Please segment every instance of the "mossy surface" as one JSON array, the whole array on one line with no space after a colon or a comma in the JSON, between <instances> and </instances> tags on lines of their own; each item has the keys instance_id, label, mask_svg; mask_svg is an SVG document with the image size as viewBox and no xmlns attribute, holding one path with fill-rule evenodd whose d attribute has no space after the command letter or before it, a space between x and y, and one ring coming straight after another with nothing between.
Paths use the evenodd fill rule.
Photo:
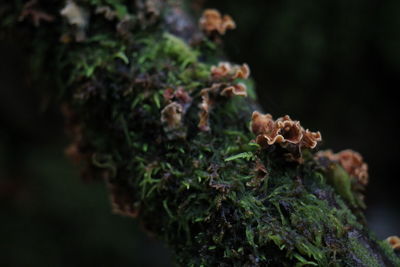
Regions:
<instances>
[{"instance_id":1,"label":"mossy surface","mask_svg":"<svg viewBox=\"0 0 400 267\"><path fill-rule=\"evenodd\" d=\"M86 31L86 39L80 42L70 41L59 42L59 37L67 33L73 37L75 28L61 19L50 24L51 31L44 25L35 29L34 38L40 42L54 47L49 54L44 54L42 46L35 46L34 60L40 65L50 59L56 66L50 72L60 85L61 98L69 105L67 115L76 150L72 155L84 166L84 176L88 178L104 178L114 187L124 192L123 203L139 218L150 233L167 242L175 252L177 265L186 266L400 266L400 261L390 250L372 237L364 225L358 197L352 190L349 176L341 169L326 169L313 159L313 151L303 150L304 163L290 162L285 155L287 151L278 146L262 149L253 142L254 136L249 129L253 104L250 98L217 96L210 114L210 132L198 130L200 91L211 86L210 67L219 61L220 48L195 31L191 39L177 34L178 30L169 30L176 25L166 18L177 8L175 3L156 1L137 1L143 5L132 6L129 1L105 0L75 1L81 7L91 13ZM187 131L186 138L169 138L160 119L162 110L168 104L163 94L169 88L183 88L193 99L182 119ZM95 11L98 6L106 6L116 13L115 19L110 20ZM249 94L254 96L251 82L247 82ZM1 25L12 25L11 18ZM62 5L52 11L57 14ZM130 26L123 30L123 23Z\"/></svg>"}]
</instances>

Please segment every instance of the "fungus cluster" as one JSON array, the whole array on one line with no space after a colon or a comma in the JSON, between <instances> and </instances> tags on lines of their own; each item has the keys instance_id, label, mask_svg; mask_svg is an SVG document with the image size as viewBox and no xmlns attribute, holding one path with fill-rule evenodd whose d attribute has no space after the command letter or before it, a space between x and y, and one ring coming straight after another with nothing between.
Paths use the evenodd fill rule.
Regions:
<instances>
[{"instance_id":1,"label":"fungus cluster","mask_svg":"<svg viewBox=\"0 0 400 267\"><path fill-rule=\"evenodd\" d=\"M250 69L247 64L239 65L233 65L229 63L225 62L221 62L218 66L211 66L211 78L213 82L210 88L205 88L201 90L200 94L202 101L199 106L200 110L199 115L200 120L198 126L200 130L205 131L210 131L209 122L209 115L214 105L215 101L218 96L228 97L239 96L247 97L247 88L245 84L236 82L239 79L248 79L250 75Z\"/></svg>"},{"instance_id":2,"label":"fungus cluster","mask_svg":"<svg viewBox=\"0 0 400 267\"><path fill-rule=\"evenodd\" d=\"M368 165L363 161L363 157L359 153L352 150L344 150L335 154L330 150L325 151L321 151L317 153L317 158L326 158L332 161L338 162L346 171L349 175L357 179L358 182L363 185L367 185L369 176L368 173Z\"/></svg>"},{"instance_id":3,"label":"fungus cluster","mask_svg":"<svg viewBox=\"0 0 400 267\"><path fill-rule=\"evenodd\" d=\"M165 131L169 139L182 138L186 138L186 129L183 124L183 119L186 112L192 103L192 99L189 95L183 88L179 88L176 90L169 88L164 91L164 99L167 104L161 112L161 121L164 127L164 131Z\"/></svg>"},{"instance_id":4,"label":"fungus cluster","mask_svg":"<svg viewBox=\"0 0 400 267\"><path fill-rule=\"evenodd\" d=\"M207 9L203 12L202 16L199 21L200 27L207 35L210 35L214 33L220 33L218 34L223 35L225 34L227 30L231 30L236 28L236 25L232 18L228 15L226 15L222 16L218 10L212 9Z\"/></svg>"},{"instance_id":5,"label":"fungus cluster","mask_svg":"<svg viewBox=\"0 0 400 267\"><path fill-rule=\"evenodd\" d=\"M291 144L298 146L300 148L315 148L320 141L322 140L320 132L313 132L306 130L301 126L299 121L294 121L287 115L276 120L269 114L262 114L256 111L252 115L251 126L253 133L257 135L256 142L263 148L276 144L280 144L284 146Z\"/></svg>"}]
</instances>

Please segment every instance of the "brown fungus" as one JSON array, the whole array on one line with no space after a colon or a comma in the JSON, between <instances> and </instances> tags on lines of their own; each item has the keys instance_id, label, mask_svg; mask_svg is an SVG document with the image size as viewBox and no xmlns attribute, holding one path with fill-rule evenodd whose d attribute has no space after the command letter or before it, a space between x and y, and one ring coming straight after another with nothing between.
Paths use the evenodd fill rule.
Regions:
<instances>
[{"instance_id":1,"label":"brown fungus","mask_svg":"<svg viewBox=\"0 0 400 267\"><path fill-rule=\"evenodd\" d=\"M317 152L316 157L319 158L325 158L331 161L338 162L346 171L349 175L357 179L358 182L363 185L367 185L369 177L368 172L368 165L364 162L362 157L359 153L349 149L348 150L344 150L335 154L330 150Z\"/></svg>"},{"instance_id":2,"label":"brown fungus","mask_svg":"<svg viewBox=\"0 0 400 267\"><path fill-rule=\"evenodd\" d=\"M212 78L217 79L225 78L225 77L229 76L232 71L232 66L230 63L226 62L221 62L217 65L219 66L212 66L211 68L211 72Z\"/></svg>"},{"instance_id":3,"label":"brown fungus","mask_svg":"<svg viewBox=\"0 0 400 267\"><path fill-rule=\"evenodd\" d=\"M247 89L246 85L242 83L240 83L230 86L227 87L222 90L220 94L223 96L231 97L234 96L234 95L247 97Z\"/></svg>"},{"instance_id":4,"label":"brown fungus","mask_svg":"<svg viewBox=\"0 0 400 267\"><path fill-rule=\"evenodd\" d=\"M361 184L366 185L368 182L368 166L367 164L363 162L363 159L361 155L357 152L350 150L345 150L343 151L342 151L337 154L338 160L345 170L352 176L356 178Z\"/></svg>"},{"instance_id":5,"label":"brown fungus","mask_svg":"<svg viewBox=\"0 0 400 267\"><path fill-rule=\"evenodd\" d=\"M240 66L236 66L235 71L235 75L234 73L233 79L248 79L250 75L250 69L249 67L246 63Z\"/></svg>"},{"instance_id":6,"label":"brown fungus","mask_svg":"<svg viewBox=\"0 0 400 267\"><path fill-rule=\"evenodd\" d=\"M280 133L283 137L285 141L286 142L294 144L299 144L303 137L303 131L299 121L294 121L287 115L276 120L277 127L280 129Z\"/></svg>"},{"instance_id":7,"label":"brown fungus","mask_svg":"<svg viewBox=\"0 0 400 267\"><path fill-rule=\"evenodd\" d=\"M229 80L244 79L248 79L250 75L250 70L249 66L245 63L242 65L233 65L228 62L221 62L216 66L212 66L211 69L211 74L213 79L218 80L225 79Z\"/></svg>"},{"instance_id":8,"label":"brown fungus","mask_svg":"<svg viewBox=\"0 0 400 267\"><path fill-rule=\"evenodd\" d=\"M164 127L164 130L167 135L168 139L185 138L186 136L186 130L183 124L183 116L184 114L182 105L176 102L173 102L169 104L161 111L161 121Z\"/></svg>"},{"instance_id":9,"label":"brown fungus","mask_svg":"<svg viewBox=\"0 0 400 267\"><path fill-rule=\"evenodd\" d=\"M390 236L386 239L386 243L387 241L391 247L395 250L400 250L400 238L397 236Z\"/></svg>"},{"instance_id":10,"label":"brown fungus","mask_svg":"<svg viewBox=\"0 0 400 267\"><path fill-rule=\"evenodd\" d=\"M207 9L203 12L202 16L199 21L200 27L207 35L210 35L215 32L221 34L219 35L223 35L225 34L227 30L235 29L236 25L232 18L228 15L221 16L221 15L219 11L215 9Z\"/></svg>"},{"instance_id":11,"label":"brown fungus","mask_svg":"<svg viewBox=\"0 0 400 267\"><path fill-rule=\"evenodd\" d=\"M319 132L315 133L308 130L304 130L301 126L299 121L294 121L287 115L278 119L274 121L272 116L269 114L262 114L256 111L254 111L252 117L251 126L253 133L257 135L256 142L264 148L275 143L279 143L285 146L289 144L295 145L301 148L315 148L317 142L321 141L321 136Z\"/></svg>"},{"instance_id":12,"label":"brown fungus","mask_svg":"<svg viewBox=\"0 0 400 267\"><path fill-rule=\"evenodd\" d=\"M210 88L206 88L201 90L200 94L202 99L202 101L199 106L200 110L199 115L199 122L198 126L201 131L208 131L210 130L209 123L209 114L211 110L213 107L213 101L211 97L210 96L210 92L218 90L220 86L219 84L215 84Z\"/></svg>"},{"instance_id":13,"label":"brown fungus","mask_svg":"<svg viewBox=\"0 0 400 267\"><path fill-rule=\"evenodd\" d=\"M302 147L307 147L313 149L317 146L318 142L322 141L322 137L319 131L317 132L312 132L307 129L308 130L304 130L303 128L303 136L301 144L302 142Z\"/></svg>"}]
</instances>

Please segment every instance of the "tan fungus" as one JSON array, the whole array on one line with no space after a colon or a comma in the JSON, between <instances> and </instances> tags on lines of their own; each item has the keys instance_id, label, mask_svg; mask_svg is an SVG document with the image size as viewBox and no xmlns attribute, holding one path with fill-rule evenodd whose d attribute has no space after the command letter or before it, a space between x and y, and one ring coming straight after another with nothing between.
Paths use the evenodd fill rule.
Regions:
<instances>
[{"instance_id":1,"label":"tan fungus","mask_svg":"<svg viewBox=\"0 0 400 267\"><path fill-rule=\"evenodd\" d=\"M305 132L303 128L303 132L302 145L303 147L307 147L313 149L317 146L318 142L322 141L322 137L319 131L317 132L312 132L307 129Z\"/></svg>"},{"instance_id":2,"label":"tan fungus","mask_svg":"<svg viewBox=\"0 0 400 267\"><path fill-rule=\"evenodd\" d=\"M253 133L257 135L256 142L263 147L277 143L289 143L297 145L300 147L309 148L315 148L318 142L322 140L319 132L314 133L308 130L304 130L301 126L299 121L294 121L287 115L278 119L275 122L270 114L262 114L256 111L254 111L252 117L251 126Z\"/></svg>"},{"instance_id":3,"label":"tan fungus","mask_svg":"<svg viewBox=\"0 0 400 267\"><path fill-rule=\"evenodd\" d=\"M331 150L321 151L316 154L316 158L326 158L332 161L338 162L346 171L349 175L354 177L363 185L367 185L369 180L368 169L368 164L364 163L361 155L357 152L347 149L349 150L344 150L335 154Z\"/></svg>"},{"instance_id":4,"label":"tan fungus","mask_svg":"<svg viewBox=\"0 0 400 267\"><path fill-rule=\"evenodd\" d=\"M178 103L176 102L172 102L163 109L161 113L161 121L162 123L167 125L167 128L171 129L175 129L179 128L182 124L182 117L183 110L182 106Z\"/></svg>"},{"instance_id":5,"label":"tan fungus","mask_svg":"<svg viewBox=\"0 0 400 267\"><path fill-rule=\"evenodd\" d=\"M206 9L203 13L203 14L199 21L200 27L207 35L209 35L214 32L216 32L222 35L224 35L225 34L227 30L234 29L236 28L236 25L232 18L228 15L222 16L221 15L219 11L215 9Z\"/></svg>"},{"instance_id":6,"label":"tan fungus","mask_svg":"<svg viewBox=\"0 0 400 267\"><path fill-rule=\"evenodd\" d=\"M400 250L400 238L397 236L391 236L386 239L386 240L389 244L394 250Z\"/></svg>"},{"instance_id":7,"label":"tan fungus","mask_svg":"<svg viewBox=\"0 0 400 267\"><path fill-rule=\"evenodd\" d=\"M338 153L337 154L337 159L346 171L352 176L356 178L361 184L366 185L368 182L368 166L365 162L364 164L361 154L352 150L345 150Z\"/></svg>"},{"instance_id":8,"label":"tan fungus","mask_svg":"<svg viewBox=\"0 0 400 267\"><path fill-rule=\"evenodd\" d=\"M242 83L239 83L225 88L219 93L223 96L231 97L234 96L234 95L247 97L247 89L246 85Z\"/></svg>"}]
</instances>

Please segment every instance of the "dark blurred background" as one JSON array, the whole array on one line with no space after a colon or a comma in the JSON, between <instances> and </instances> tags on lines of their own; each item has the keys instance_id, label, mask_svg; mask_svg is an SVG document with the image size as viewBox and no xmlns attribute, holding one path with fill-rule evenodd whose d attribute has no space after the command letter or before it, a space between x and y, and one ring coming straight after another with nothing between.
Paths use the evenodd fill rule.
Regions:
<instances>
[{"instance_id":1,"label":"dark blurred background","mask_svg":"<svg viewBox=\"0 0 400 267\"><path fill-rule=\"evenodd\" d=\"M206 7L214 7L233 16L238 26L237 30L228 33L225 39L225 48L231 60L239 63L246 62L250 65L262 106L276 117L289 114L308 128L321 131L324 141L322 146L337 151L348 148L359 151L369 165L370 181L367 191L367 215L370 226L381 240L392 234L400 235L400 213L398 166L399 150L397 109L399 105L397 94L400 76L400 1L394 0L379 1L369 0L332 0L322 1L274 0L254 1L211 0L203 1ZM21 50L16 44L2 40L0 46L0 266L170 266L170 253L162 244L144 235L135 221L111 214L106 191L102 184L88 184L80 181L77 169L64 157L63 151L68 141L63 131L62 117L57 106L48 105L49 101L41 96L41 88L32 88L31 83L23 78L28 69L23 59L30 52Z\"/></svg>"}]
</instances>

